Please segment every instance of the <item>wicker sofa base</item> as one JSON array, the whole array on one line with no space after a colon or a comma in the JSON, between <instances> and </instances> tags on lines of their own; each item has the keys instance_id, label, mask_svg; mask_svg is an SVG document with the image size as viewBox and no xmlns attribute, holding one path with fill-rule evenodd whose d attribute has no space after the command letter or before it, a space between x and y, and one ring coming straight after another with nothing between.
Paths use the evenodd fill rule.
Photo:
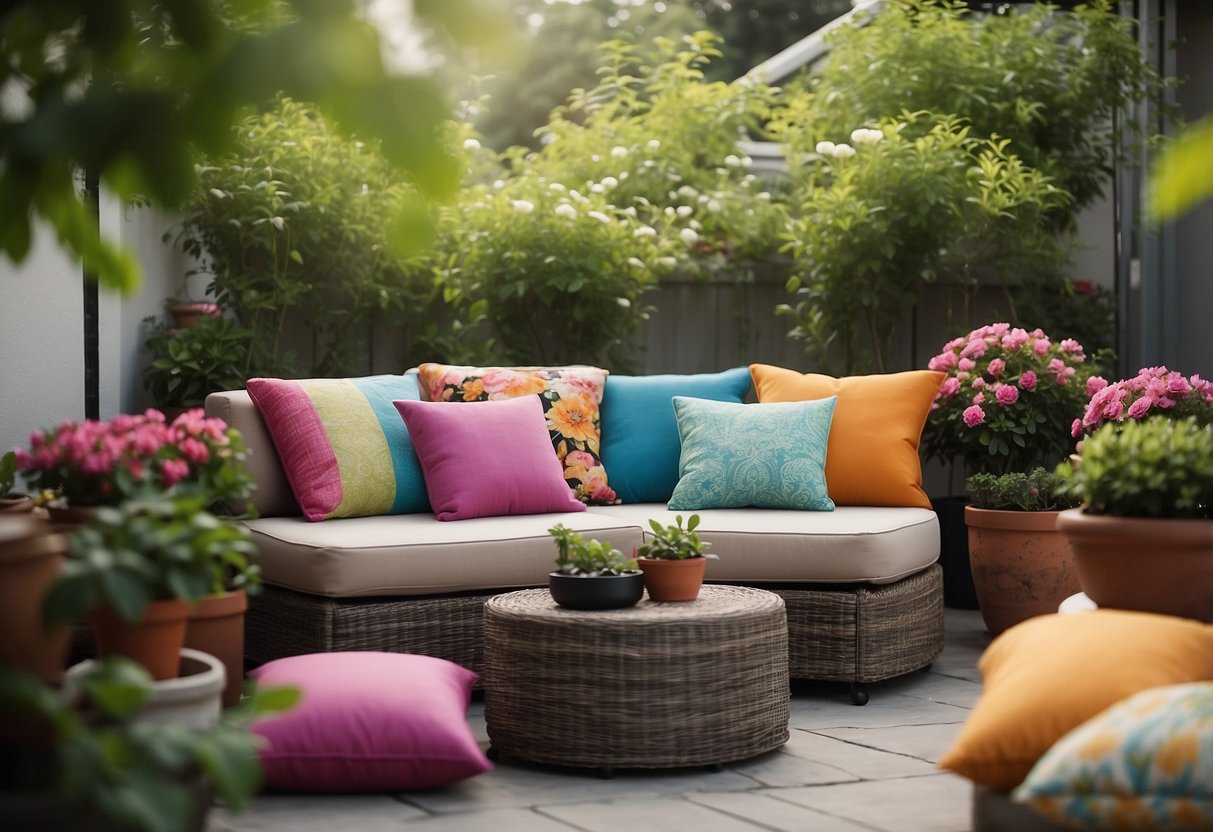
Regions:
<instances>
[{"instance_id":1,"label":"wicker sofa base","mask_svg":"<svg viewBox=\"0 0 1213 832\"><path fill-rule=\"evenodd\" d=\"M759 585L784 597L788 617L789 667L791 678L864 684L884 680L925 667L939 655L943 646L942 568L936 565L889 585ZM266 586L263 593L252 598L246 618L246 659L255 665L288 655L342 651L377 651L419 653L445 658L481 673L483 669L483 606L485 599L505 591L428 597L333 599Z\"/></svg>"}]
</instances>

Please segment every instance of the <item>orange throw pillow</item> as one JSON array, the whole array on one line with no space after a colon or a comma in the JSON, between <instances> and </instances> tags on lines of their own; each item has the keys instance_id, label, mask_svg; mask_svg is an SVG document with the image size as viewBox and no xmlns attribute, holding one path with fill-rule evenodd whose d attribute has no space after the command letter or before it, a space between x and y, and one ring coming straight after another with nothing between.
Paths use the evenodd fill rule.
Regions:
<instances>
[{"instance_id":1,"label":"orange throw pillow","mask_svg":"<svg viewBox=\"0 0 1213 832\"><path fill-rule=\"evenodd\" d=\"M923 487L921 464L918 451L920 439L931 405L945 375L936 371L912 371L889 374L838 378L817 374L808 374L764 364L752 364L750 368L759 402L789 402L838 397L829 436L825 471L829 495L836 505L932 507Z\"/></svg>"},{"instance_id":2,"label":"orange throw pillow","mask_svg":"<svg viewBox=\"0 0 1213 832\"><path fill-rule=\"evenodd\" d=\"M978 662L984 680L981 696L951 748L939 761L939 766L996 790L1009 791L1024 780L1035 763L1060 737L1119 701L1148 688L1206 680L1213 678L1213 626L1180 617L1105 609L1088 612L1039 616L1010 628L992 642Z\"/></svg>"}]
</instances>

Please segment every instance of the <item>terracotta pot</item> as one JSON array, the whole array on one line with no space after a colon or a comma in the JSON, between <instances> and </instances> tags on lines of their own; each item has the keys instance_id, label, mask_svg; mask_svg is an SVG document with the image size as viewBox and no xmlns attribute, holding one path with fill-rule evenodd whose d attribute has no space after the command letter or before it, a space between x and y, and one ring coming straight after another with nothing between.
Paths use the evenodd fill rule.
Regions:
<instances>
[{"instance_id":1,"label":"terracotta pot","mask_svg":"<svg viewBox=\"0 0 1213 832\"><path fill-rule=\"evenodd\" d=\"M1080 508L1062 512L1057 525L1068 538L1073 549L1076 569L1081 586L1086 595L1101 608L1116 608L1175 615L1213 623L1213 521L1200 519L1166 519L1123 517L1089 514Z\"/></svg>"},{"instance_id":2,"label":"terracotta pot","mask_svg":"<svg viewBox=\"0 0 1213 832\"><path fill-rule=\"evenodd\" d=\"M640 558L638 562L641 570L644 574L644 582L650 601L692 601L697 599L706 568L707 558L699 557L675 560Z\"/></svg>"},{"instance_id":3,"label":"terracotta pot","mask_svg":"<svg viewBox=\"0 0 1213 832\"><path fill-rule=\"evenodd\" d=\"M0 498L0 514L21 514L32 513L35 507L33 499L30 496L22 494L15 494L9 497Z\"/></svg>"},{"instance_id":4,"label":"terracotta pot","mask_svg":"<svg viewBox=\"0 0 1213 832\"><path fill-rule=\"evenodd\" d=\"M1062 601L1080 590L1068 541L1056 528L1059 511L1042 511L1034 512L982 509L966 506L965 517L968 528L970 565L980 611L991 635L996 636L1013 625L1034 616L1056 612Z\"/></svg>"},{"instance_id":5,"label":"terracotta pot","mask_svg":"<svg viewBox=\"0 0 1213 832\"><path fill-rule=\"evenodd\" d=\"M121 655L138 662L145 667L156 681L177 677L180 651L184 645L186 626L191 606L186 600L174 598L154 601L149 604L140 622L133 625L127 623L106 606L102 606L88 614L88 622L96 638L99 656Z\"/></svg>"},{"instance_id":6,"label":"terracotta pot","mask_svg":"<svg viewBox=\"0 0 1213 832\"><path fill-rule=\"evenodd\" d=\"M168 311L174 322L175 326L186 329L192 328L205 315L215 314L213 304L207 303L180 303L169 306Z\"/></svg>"},{"instance_id":7,"label":"terracotta pot","mask_svg":"<svg viewBox=\"0 0 1213 832\"><path fill-rule=\"evenodd\" d=\"M34 674L49 684L58 685L67 655L69 628L59 627L49 633L44 626L43 603L46 592L63 570L66 541L62 536L50 533L46 523L30 514L0 517L0 665L13 666Z\"/></svg>"},{"instance_id":8,"label":"terracotta pot","mask_svg":"<svg viewBox=\"0 0 1213 832\"><path fill-rule=\"evenodd\" d=\"M218 595L207 596L201 599L189 615L185 639L185 647L214 656L221 661L226 670L226 685L223 692L223 707L231 707L239 702L244 674L244 624L248 601L247 593L243 589Z\"/></svg>"},{"instance_id":9,"label":"terracotta pot","mask_svg":"<svg viewBox=\"0 0 1213 832\"><path fill-rule=\"evenodd\" d=\"M95 515L96 507L92 506L75 506L55 507L47 506L48 517L52 530L60 534L69 534L90 523Z\"/></svg>"},{"instance_id":10,"label":"terracotta pot","mask_svg":"<svg viewBox=\"0 0 1213 832\"><path fill-rule=\"evenodd\" d=\"M644 588L644 574L638 573L596 576L569 575L551 571L549 575L549 589L555 602L561 606L573 609L587 610L623 608L633 606L641 599Z\"/></svg>"}]
</instances>

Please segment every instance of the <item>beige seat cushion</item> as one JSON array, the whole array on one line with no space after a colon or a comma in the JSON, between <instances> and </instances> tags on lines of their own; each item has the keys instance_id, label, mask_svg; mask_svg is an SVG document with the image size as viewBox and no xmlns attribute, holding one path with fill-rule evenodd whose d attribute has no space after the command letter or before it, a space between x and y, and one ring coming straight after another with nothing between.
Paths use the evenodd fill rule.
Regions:
<instances>
[{"instance_id":1,"label":"beige seat cushion","mask_svg":"<svg viewBox=\"0 0 1213 832\"><path fill-rule=\"evenodd\" d=\"M720 559L709 563L706 579L730 582L891 583L926 568L938 559L940 548L938 521L934 512L920 508L839 506L832 512L753 509L720 509L691 512L671 512L662 503L590 508L589 513L623 524L632 523L648 531L649 517L668 525L680 513L685 521L693 513L701 515L699 531Z\"/></svg>"},{"instance_id":2,"label":"beige seat cushion","mask_svg":"<svg viewBox=\"0 0 1213 832\"><path fill-rule=\"evenodd\" d=\"M554 514L484 518L439 523L431 514L346 518L312 523L300 517L265 517L245 522L258 548L257 560L267 583L302 592L333 597L428 595L464 591L545 585L555 557L555 548L547 530L558 522L629 552L642 542L638 525L584 512Z\"/></svg>"}]
</instances>

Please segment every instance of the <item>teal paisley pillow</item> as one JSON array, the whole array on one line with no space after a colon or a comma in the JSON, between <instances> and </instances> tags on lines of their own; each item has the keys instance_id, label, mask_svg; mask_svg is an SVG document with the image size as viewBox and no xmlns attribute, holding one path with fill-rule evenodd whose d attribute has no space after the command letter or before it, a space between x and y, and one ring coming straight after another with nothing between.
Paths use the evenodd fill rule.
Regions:
<instances>
[{"instance_id":1,"label":"teal paisley pillow","mask_svg":"<svg viewBox=\"0 0 1213 832\"><path fill-rule=\"evenodd\" d=\"M668 504L672 510L748 507L831 511L836 507L828 495L825 474L827 441L837 396L806 402L741 404L676 396L672 399L681 445L678 480Z\"/></svg>"},{"instance_id":2,"label":"teal paisley pillow","mask_svg":"<svg viewBox=\"0 0 1213 832\"><path fill-rule=\"evenodd\" d=\"M1152 688L1125 699L1065 735L1036 764L1024 782L1013 792L1013 798L1051 819L1078 829L1213 830L1213 681Z\"/></svg>"}]
</instances>

